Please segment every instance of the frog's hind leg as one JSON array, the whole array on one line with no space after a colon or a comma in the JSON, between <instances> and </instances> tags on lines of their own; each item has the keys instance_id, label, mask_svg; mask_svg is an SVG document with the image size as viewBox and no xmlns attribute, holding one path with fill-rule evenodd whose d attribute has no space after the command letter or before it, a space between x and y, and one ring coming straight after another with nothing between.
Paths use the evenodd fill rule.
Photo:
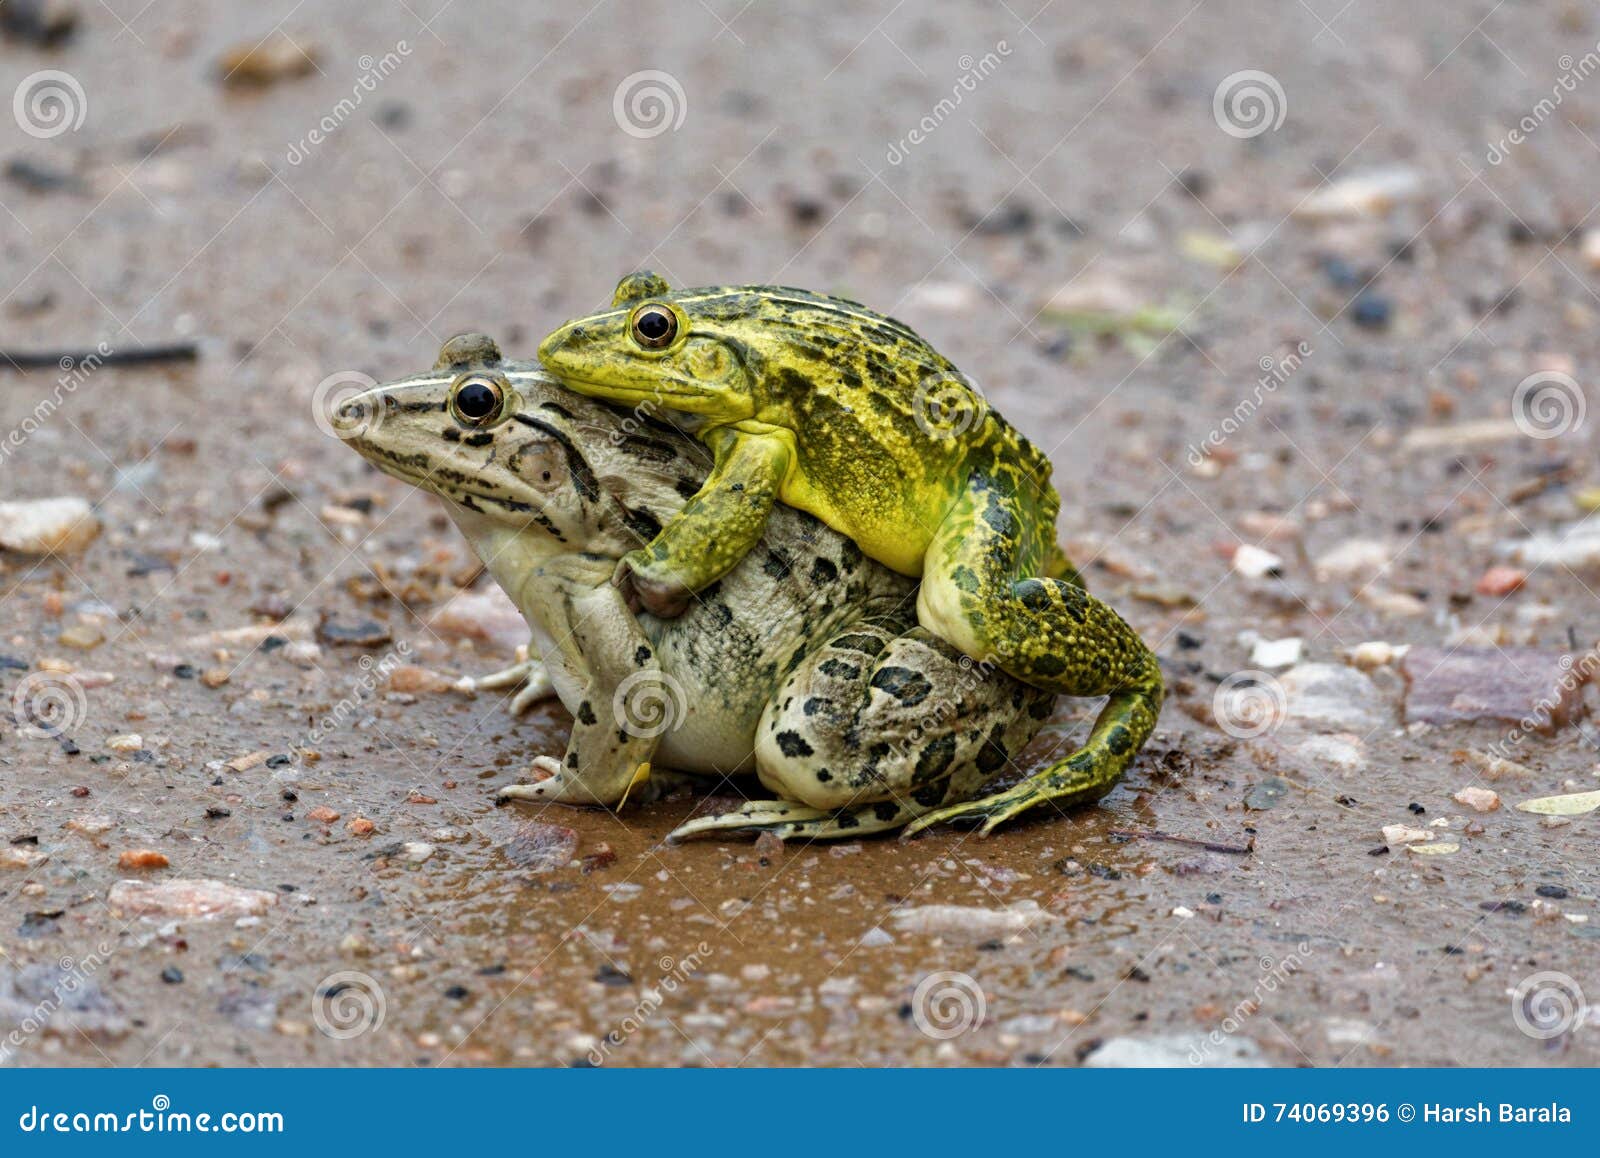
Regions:
<instances>
[{"instance_id":1,"label":"frog's hind leg","mask_svg":"<svg viewBox=\"0 0 1600 1158\"><path fill-rule=\"evenodd\" d=\"M968 490L939 528L927 556L918 607L922 624L983 663L990 663L1032 686L1078 697L1110 697L1083 748L1002 793L930 812L910 824L907 834L950 820L980 819L985 836L1011 817L1049 800L1064 805L1092 800L1110 791L1153 730L1164 694L1158 661L1135 632L1112 608L1087 593L1054 543L1053 500L1019 492L1007 479L974 475Z\"/></svg>"},{"instance_id":2,"label":"frog's hind leg","mask_svg":"<svg viewBox=\"0 0 1600 1158\"><path fill-rule=\"evenodd\" d=\"M779 800L753 802L725 815L692 820L671 834L675 838L713 831L770 831L789 839L851 838L899 829L910 821L973 793L1030 741L1052 711L1055 695L1026 686L999 672L981 670L949 644L912 622L909 606L885 616L861 620L805 654L764 711L756 742L757 769L762 783L780 796Z\"/></svg>"}]
</instances>

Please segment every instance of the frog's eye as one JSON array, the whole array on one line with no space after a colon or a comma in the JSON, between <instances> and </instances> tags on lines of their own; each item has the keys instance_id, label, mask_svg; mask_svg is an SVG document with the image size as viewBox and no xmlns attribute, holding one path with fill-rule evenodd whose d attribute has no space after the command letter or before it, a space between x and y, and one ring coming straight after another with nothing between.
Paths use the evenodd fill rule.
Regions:
<instances>
[{"instance_id":1,"label":"frog's eye","mask_svg":"<svg viewBox=\"0 0 1600 1158\"><path fill-rule=\"evenodd\" d=\"M504 405L505 394L499 383L492 378L479 374L463 376L453 387L450 399L451 413L465 425L478 426L489 424L499 417Z\"/></svg>"},{"instance_id":2,"label":"frog's eye","mask_svg":"<svg viewBox=\"0 0 1600 1158\"><path fill-rule=\"evenodd\" d=\"M641 346L648 349L661 349L671 344L678 331L677 317L670 309L659 305L646 305L639 308L632 317L630 327L635 341Z\"/></svg>"}]
</instances>

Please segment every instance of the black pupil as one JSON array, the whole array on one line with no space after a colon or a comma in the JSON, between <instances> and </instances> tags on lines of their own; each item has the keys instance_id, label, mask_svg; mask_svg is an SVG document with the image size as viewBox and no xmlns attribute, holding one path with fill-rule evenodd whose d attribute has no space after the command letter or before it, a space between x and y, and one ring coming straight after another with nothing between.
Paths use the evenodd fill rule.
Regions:
<instances>
[{"instance_id":1,"label":"black pupil","mask_svg":"<svg viewBox=\"0 0 1600 1158\"><path fill-rule=\"evenodd\" d=\"M484 382L472 381L463 385L458 392L456 398L457 408L462 415L471 419L482 419L493 413L498 403L498 393Z\"/></svg>"},{"instance_id":2,"label":"black pupil","mask_svg":"<svg viewBox=\"0 0 1600 1158\"><path fill-rule=\"evenodd\" d=\"M637 321L637 329L642 337L650 341L659 341L667 336L672 324L669 315L661 311L652 310L641 314Z\"/></svg>"}]
</instances>

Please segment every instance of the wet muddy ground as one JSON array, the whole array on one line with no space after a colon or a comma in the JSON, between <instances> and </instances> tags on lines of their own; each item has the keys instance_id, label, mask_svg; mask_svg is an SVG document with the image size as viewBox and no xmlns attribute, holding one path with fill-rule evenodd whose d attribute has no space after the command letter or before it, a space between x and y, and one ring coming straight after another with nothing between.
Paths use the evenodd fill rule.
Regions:
<instances>
[{"instance_id":1,"label":"wet muddy ground","mask_svg":"<svg viewBox=\"0 0 1600 1158\"><path fill-rule=\"evenodd\" d=\"M1574 412L1596 365L1600 82L1585 71L1600 22L1581 4L1440 7L1135 3L1116 7L829 4L817 15L774 6L395 4L123 4L83 5L64 44L0 40L0 95L47 68L69 73L72 127L0 117L0 348L47 355L42 370L0 364L0 500L75 496L95 505L102 533L63 558L0 554L0 685L24 707L0 727L0 1057L8 1064L1422 1064L1594 1064L1600 1035L1573 988L1598 993L1594 814L1541 818L1512 804L1600 787L1583 682L1600 629L1600 548L1546 543L1600 505L1593 425ZM466 697L431 679L503 667L511 653L434 617L474 569L434 501L372 472L315 421L317 384L342 371L394 378L427 367L446 335L477 328L524 356L551 324L604 301L619 274L648 265L680 282L777 281L850 294L917 326L1057 462L1063 543L1162 657L1172 688L1159 731L1124 784L1099 806L1027 820L984 842L958 832L815 847L661 840L698 802L674 798L622 814L492 804L493 791L565 741L559 707L514 722L499 696ZM236 914L139 916L136 885L179 879L264 890ZM267 84L222 84L224 55L284 33L314 57ZM115 352L193 341L196 361L54 368L55 354L101 344ZM1030 770L1081 737L1095 705L1068 702L1019 764ZM1507 738L1541 698L1561 700L1560 728ZM665 123L616 96L630 78L663 94ZM1270 124L1217 93L1243 71ZM578 842L552 859L533 825L563 826Z\"/></svg>"}]
</instances>

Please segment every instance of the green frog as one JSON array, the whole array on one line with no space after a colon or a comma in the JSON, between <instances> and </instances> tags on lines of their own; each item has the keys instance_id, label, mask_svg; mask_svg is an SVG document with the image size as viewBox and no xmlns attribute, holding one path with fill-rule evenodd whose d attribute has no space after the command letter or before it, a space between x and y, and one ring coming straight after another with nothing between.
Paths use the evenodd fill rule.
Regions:
<instances>
[{"instance_id":1,"label":"green frog","mask_svg":"<svg viewBox=\"0 0 1600 1158\"><path fill-rule=\"evenodd\" d=\"M434 493L528 622L537 658L478 682L482 687L519 687L513 711L554 693L574 717L566 754L535 757L528 782L504 787L499 799L615 805L673 782L671 772L726 775L753 772L776 799L750 801L730 813L693 819L672 832L673 839L733 828L820 839L890 831L974 794L1026 746L1052 712L1055 695L981 668L915 622L915 582L865 557L857 545L804 511L774 510L750 552L677 618L635 613L611 578L622 556L658 535L701 488L711 464L707 449L671 425L573 394L531 362L506 361L489 337L468 333L448 340L431 371L368 390L341 406L333 422L352 447L381 470Z\"/></svg>"},{"instance_id":2,"label":"green frog","mask_svg":"<svg viewBox=\"0 0 1600 1158\"><path fill-rule=\"evenodd\" d=\"M907 326L846 299L770 285L673 290L656 274L641 271L621 280L610 309L563 325L544 340L538 352L543 366L579 394L681 416L715 458L705 484L649 543L624 555L616 581L645 607L659 614L677 613L736 566L758 542L779 501L813 514L851 538L871 557L919 581L918 622L963 653L1040 689L1071 696L1109 696L1084 747L1006 792L949 806L915 820L911 830L950 820L978 820L984 832L1047 800L1063 804L1097 798L1116 782L1153 729L1165 691L1158 662L1137 634L1110 606L1093 597L1056 543L1055 526L1060 506L1048 459L996 412L956 367Z\"/></svg>"}]
</instances>

